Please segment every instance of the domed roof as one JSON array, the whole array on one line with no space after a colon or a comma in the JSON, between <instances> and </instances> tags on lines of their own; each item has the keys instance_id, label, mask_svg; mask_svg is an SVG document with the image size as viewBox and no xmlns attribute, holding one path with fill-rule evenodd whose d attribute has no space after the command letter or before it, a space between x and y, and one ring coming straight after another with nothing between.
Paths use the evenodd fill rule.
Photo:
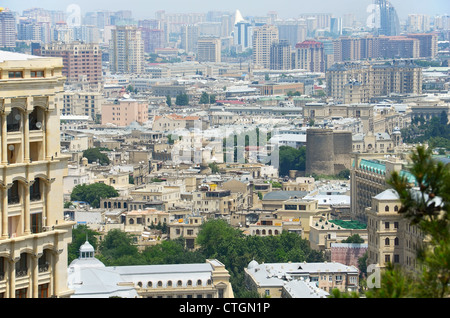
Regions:
<instances>
[{"instance_id":1,"label":"domed roof","mask_svg":"<svg viewBox=\"0 0 450 318\"><path fill-rule=\"evenodd\" d=\"M87 241L82 245L80 247L80 252L94 252L94 247Z\"/></svg>"},{"instance_id":2,"label":"domed roof","mask_svg":"<svg viewBox=\"0 0 450 318\"><path fill-rule=\"evenodd\" d=\"M259 263L257 261L253 260L248 264L247 268L250 269L257 268L255 267L259 266Z\"/></svg>"}]
</instances>

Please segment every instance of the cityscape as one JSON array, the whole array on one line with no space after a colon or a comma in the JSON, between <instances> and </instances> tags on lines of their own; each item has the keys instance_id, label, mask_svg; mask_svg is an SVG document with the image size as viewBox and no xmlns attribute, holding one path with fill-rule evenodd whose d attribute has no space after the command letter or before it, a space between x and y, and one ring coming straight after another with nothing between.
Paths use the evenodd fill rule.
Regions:
<instances>
[{"instance_id":1,"label":"cityscape","mask_svg":"<svg viewBox=\"0 0 450 318\"><path fill-rule=\"evenodd\" d=\"M387 298L448 298L450 294L450 120L450 8L445 1L410 2L380 0L344 1L299 2L194 3L170 1L164 4L88 2L42 1L34 6L21 1L2 1L0 11L0 298L151 298L176 300L180 305L170 309L180 313L265 313L277 310L271 299ZM210 299L223 299L222 307L214 309Z\"/></svg>"}]
</instances>

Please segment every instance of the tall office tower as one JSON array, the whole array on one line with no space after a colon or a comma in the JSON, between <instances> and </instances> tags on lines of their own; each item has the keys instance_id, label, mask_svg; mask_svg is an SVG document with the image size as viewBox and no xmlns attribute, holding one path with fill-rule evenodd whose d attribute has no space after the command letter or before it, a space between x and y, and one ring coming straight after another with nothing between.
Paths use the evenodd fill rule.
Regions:
<instances>
[{"instance_id":1,"label":"tall office tower","mask_svg":"<svg viewBox=\"0 0 450 318\"><path fill-rule=\"evenodd\" d=\"M376 26L375 30L375 34L379 35L394 36L400 34L400 26L398 16L395 9L389 1L385 0L375 0L375 4L377 5L379 12L379 25Z\"/></svg>"},{"instance_id":2,"label":"tall office tower","mask_svg":"<svg viewBox=\"0 0 450 318\"><path fill-rule=\"evenodd\" d=\"M221 62L221 42L220 38L216 37L202 37L198 39L197 50L198 51L197 56L197 60L200 62L214 62L216 63Z\"/></svg>"},{"instance_id":3,"label":"tall office tower","mask_svg":"<svg viewBox=\"0 0 450 318\"><path fill-rule=\"evenodd\" d=\"M278 30L276 26L267 24L260 27L255 27L253 33L252 45L253 51L253 66L259 66L265 68L270 68L270 48L273 43L278 41Z\"/></svg>"},{"instance_id":4,"label":"tall office tower","mask_svg":"<svg viewBox=\"0 0 450 318\"><path fill-rule=\"evenodd\" d=\"M60 154L60 120L59 116L61 97L65 78L62 74L62 61L58 58L46 58L10 52L0 51L0 65L1 73L0 88L2 95L0 99L1 141L0 155L1 159L0 166L1 173L0 182L1 211L0 220L0 297L7 298L69 297L72 292L68 287L67 278L68 251L67 246L71 241L73 222L66 222L63 213L63 178L66 173L69 158Z\"/></svg>"},{"instance_id":5,"label":"tall office tower","mask_svg":"<svg viewBox=\"0 0 450 318\"><path fill-rule=\"evenodd\" d=\"M275 25L277 26L279 33L279 38L288 40L291 47L294 48L296 44L305 41L307 36L307 29L305 21L300 21L294 20L288 21L277 22Z\"/></svg>"},{"instance_id":6,"label":"tall office tower","mask_svg":"<svg viewBox=\"0 0 450 318\"><path fill-rule=\"evenodd\" d=\"M16 48L16 41L17 37L16 32L16 23L14 15L9 11L8 10L0 12L0 47L4 47Z\"/></svg>"},{"instance_id":7,"label":"tall office tower","mask_svg":"<svg viewBox=\"0 0 450 318\"><path fill-rule=\"evenodd\" d=\"M297 44L295 50L296 54L295 55L296 59L295 64L297 69L304 69L311 72L325 72L325 62L324 47L323 43L315 41L306 41Z\"/></svg>"},{"instance_id":8,"label":"tall office tower","mask_svg":"<svg viewBox=\"0 0 450 318\"><path fill-rule=\"evenodd\" d=\"M253 27L250 22L246 21L240 21L235 24L234 29L234 44L236 47L238 52L243 52L248 49L252 47L252 41Z\"/></svg>"},{"instance_id":9,"label":"tall office tower","mask_svg":"<svg viewBox=\"0 0 450 318\"><path fill-rule=\"evenodd\" d=\"M292 69L291 54L291 46L287 40L279 40L281 41L275 42L271 45L270 52L270 70L287 70Z\"/></svg>"},{"instance_id":10,"label":"tall office tower","mask_svg":"<svg viewBox=\"0 0 450 318\"><path fill-rule=\"evenodd\" d=\"M55 43L44 45L41 49L41 56L48 57L61 57L63 60L63 66L62 73L67 79L67 83L74 83L82 80L86 80L90 83L97 84L102 81L102 53L98 44L91 44L78 42L64 43L53 42Z\"/></svg>"},{"instance_id":11,"label":"tall office tower","mask_svg":"<svg viewBox=\"0 0 450 318\"><path fill-rule=\"evenodd\" d=\"M110 53L110 71L113 73L143 73L144 69L144 45L141 33L136 26L131 26L116 26L116 28L111 30Z\"/></svg>"},{"instance_id":12,"label":"tall office tower","mask_svg":"<svg viewBox=\"0 0 450 318\"><path fill-rule=\"evenodd\" d=\"M199 29L197 25L194 25L190 24L188 25L183 25L181 28L181 37L180 48L185 50L186 53L197 53L197 46L199 35Z\"/></svg>"}]
</instances>

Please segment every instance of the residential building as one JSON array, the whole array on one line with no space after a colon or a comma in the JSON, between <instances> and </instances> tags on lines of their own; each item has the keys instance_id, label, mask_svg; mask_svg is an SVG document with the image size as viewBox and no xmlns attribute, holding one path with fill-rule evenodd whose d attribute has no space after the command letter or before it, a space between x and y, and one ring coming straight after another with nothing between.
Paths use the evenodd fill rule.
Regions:
<instances>
[{"instance_id":1,"label":"residential building","mask_svg":"<svg viewBox=\"0 0 450 318\"><path fill-rule=\"evenodd\" d=\"M401 203L398 195L393 189L387 189L372 198L371 206L366 209L367 219L368 241L368 264L376 264L377 267L384 268L390 263L396 265L400 265L407 270L414 271L419 270L419 263L417 260L417 250L424 246L425 235L416 225L412 225L409 220L399 213L401 207Z\"/></svg>"},{"instance_id":2,"label":"residential building","mask_svg":"<svg viewBox=\"0 0 450 318\"><path fill-rule=\"evenodd\" d=\"M279 40L281 41L275 42L271 45L270 52L270 70L288 70L292 69L291 54L291 46L287 40Z\"/></svg>"},{"instance_id":3,"label":"residential building","mask_svg":"<svg viewBox=\"0 0 450 318\"><path fill-rule=\"evenodd\" d=\"M0 11L0 47L7 48L15 48L16 46L17 35L16 34L16 23L15 18L12 12L8 10Z\"/></svg>"},{"instance_id":4,"label":"residential building","mask_svg":"<svg viewBox=\"0 0 450 318\"><path fill-rule=\"evenodd\" d=\"M120 99L113 102L102 104L102 125L113 124L120 127L129 126L131 123L136 122L141 125L148 121L148 106L147 102L144 102L133 99Z\"/></svg>"},{"instance_id":5,"label":"residential building","mask_svg":"<svg viewBox=\"0 0 450 318\"><path fill-rule=\"evenodd\" d=\"M254 28L253 33L252 44L253 52L252 58L254 66L270 69L270 53L272 44L278 41L278 29L273 25L262 25L264 26Z\"/></svg>"},{"instance_id":6,"label":"residential building","mask_svg":"<svg viewBox=\"0 0 450 318\"><path fill-rule=\"evenodd\" d=\"M111 73L130 73L139 74L144 72L144 43L142 39L141 31L135 26L117 26L111 30L110 53L110 69Z\"/></svg>"},{"instance_id":7,"label":"residential building","mask_svg":"<svg viewBox=\"0 0 450 318\"><path fill-rule=\"evenodd\" d=\"M306 70L310 72L325 72L325 64L324 47L323 43L315 41L309 40L296 44L295 49L295 69L302 69Z\"/></svg>"},{"instance_id":8,"label":"residential building","mask_svg":"<svg viewBox=\"0 0 450 318\"><path fill-rule=\"evenodd\" d=\"M57 58L46 58L10 52L0 51L1 86L2 95L0 100L1 116L1 158L0 167L2 176L0 182L1 203L0 234L0 297L5 298L69 297L72 293L67 284L67 245L71 242L73 222L65 222L63 212L63 178L67 171L68 157L62 155L60 151L59 113L61 108L61 94L65 78L62 74L62 60Z\"/></svg>"},{"instance_id":9,"label":"residential building","mask_svg":"<svg viewBox=\"0 0 450 318\"><path fill-rule=\"evenodd\" d=\"M341 291L357 291L359 271L357 267L332 262L316 263L297 262L279 263L259 263L254 260L252 260L245 269L245 283L248 288L257 292L263 297L278 298L326 298L335 287Z\"/></svg>"},{"instance_id":10,"label":"residential building","mask_svg":"<svg viewBox=\"0 0 450 318\"><path fill-rule=\"evenodd\" d=\"M102 52L98 44L89 44L78 42L64 43L53 42L53 43L42 46L41 51L41 56L52 57L62 57L63 61L63 75L66 76L68 84L81 81L86 81L90 83L97 84L102 83Z\"/></svg>"},{"instance_id":11,"label":"residential building","mask_svg":"<svg viewBox=\"0 0 450 318\"><path fill-rule=\"evenodd\" d=\"M197 60L200 62L210 62L217 63L221 62L221 42L220 38L214 37L200 37L197 42Z\"/></svg>"}]
</instances>

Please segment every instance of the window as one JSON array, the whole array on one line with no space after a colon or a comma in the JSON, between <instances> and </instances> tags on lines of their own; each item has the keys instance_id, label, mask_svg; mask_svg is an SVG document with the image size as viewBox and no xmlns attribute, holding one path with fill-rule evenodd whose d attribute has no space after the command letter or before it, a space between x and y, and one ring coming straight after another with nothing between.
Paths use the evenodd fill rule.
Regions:
<instances>
[{"instance_id":1,"label":"window","mask_svg":"<svg viewBox=\"0 0 450 318\"><path fill-rule=\"evenodd\" d=\"M8 77L11 78L23 78L23 72L21 71L11 71L8 73Z\"/></svg>"},{"instance_id":2,"label":"window","mask_svg":"<svg viewBox=\"0 0 450 318\"><path fill-rule=\"evenodd\" d=\"M385 229L389 229L389 222L385 222Z\"/></svg>"},{"instance_id":3,"label":"window","mask_svg":"<svg viewBox=\"0 0 450 318\"><path fill-rule=\"evenodd\" d=\"M399 255L398 254L394 254L394 263L399 263L400 262L399 257Z\"/></svg>"},{"instance_id":4,"label":"window","mask_svg":"<svg viewBox=\"0 0 450 318\"><path fill-rule=\"evenodd\" d=\"M385 255L385 263L389 263L390 261L390 255Z\"/></svg>"},{"instance_id":5,"label":"window","mask_svg":"<svg viewBox=\"0 0 450 318\"><path fill-rule=\"evenodd\" d=\"M390 239L388 238L385 239L385 244L386 246L390 245Z\"/></svg>"},{"instance_id":6,"label":"window","mask_svg":"<svg viewBox=\"0 0 450 318\"><path fill-rule=\"evenodd\" d=\"M30 77L35 78L40 78L44 77L44 71L42 70L38 71L31 71L30 73Z\"/></svg>"}]
</instances>

